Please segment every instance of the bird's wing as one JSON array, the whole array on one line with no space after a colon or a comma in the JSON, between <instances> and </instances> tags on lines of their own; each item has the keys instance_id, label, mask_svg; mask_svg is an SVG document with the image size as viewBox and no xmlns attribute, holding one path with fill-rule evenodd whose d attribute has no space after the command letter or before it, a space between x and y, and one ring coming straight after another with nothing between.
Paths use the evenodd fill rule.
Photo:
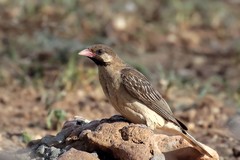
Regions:
<instances>
[{"instance_id":1,"label":"bird's wing","mask_svg":"<svg viewBox=\"0 0 240 160\"><path fill-rule=\"evenodd\" d=\"M162 97L159 92L154 89L146 77L135 69L129 67L121 70L121 76L123 85L129 93L132 96L144 104L152 110L154 111L165 119L174 123L180 127L185 130L187 130L187 127L182 123L175 118L174 117L172 112L169 106L166 102Z\"/></svg>"}]
</instances>

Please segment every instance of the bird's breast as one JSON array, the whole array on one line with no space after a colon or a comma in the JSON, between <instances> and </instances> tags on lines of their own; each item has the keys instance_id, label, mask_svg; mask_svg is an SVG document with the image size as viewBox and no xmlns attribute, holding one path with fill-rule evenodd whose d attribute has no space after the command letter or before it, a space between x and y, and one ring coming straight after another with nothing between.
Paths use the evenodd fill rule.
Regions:
<instances>
[{"instance_id":1,"label":"bird's breast","mask_svg":"<svg viewBox=\"0 0 240 160\"><path fill-rule=\"evenodd\" d=\"M118 72L111 72L105 69L100 68L99 71L99 79L103 90L106 96L115 108L115 105L117 105L118 99L118 97L117 97L119 93L121 81L120 83L120 73Z\"/></svg>"}]
</instances>

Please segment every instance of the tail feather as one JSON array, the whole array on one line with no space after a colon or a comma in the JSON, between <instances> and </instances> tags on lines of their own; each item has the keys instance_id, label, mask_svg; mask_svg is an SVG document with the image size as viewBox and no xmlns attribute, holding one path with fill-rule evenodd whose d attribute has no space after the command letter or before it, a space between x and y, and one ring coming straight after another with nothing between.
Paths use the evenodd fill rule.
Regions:
<instances>
[{"instance_id":1,"label":"tail feather","mask_svg":"<svg viewBox=\"0 0 240 160\"><path fill-rule=\"evenodd\" d=\"M203 154L205 154L212 158L213 156L205 149L203 145L199 142L187 132L185 131L186 132L182 133L182 135L184 138L185 139L192 145L200 152Z\"/></svg>"},{"instance_id":2,"label":"tail feather","mask_svg":"<svg viewBox=\"0 0 240 160\"><path fill-rule=\"evenodd\" d=\"M164 126L160 126L158 127L157 125L157 129L158 129L163 132L168 134L168 133L181 135L186 141L187 141L195 148L201 153L204 155L206 155L210 157L211 158L213 158L213 156L209 153L205 147L206 146L204 146L193 137L182 127L181 128L175 124L171 122L166 123Z\"/></svg>"}]
</instances>

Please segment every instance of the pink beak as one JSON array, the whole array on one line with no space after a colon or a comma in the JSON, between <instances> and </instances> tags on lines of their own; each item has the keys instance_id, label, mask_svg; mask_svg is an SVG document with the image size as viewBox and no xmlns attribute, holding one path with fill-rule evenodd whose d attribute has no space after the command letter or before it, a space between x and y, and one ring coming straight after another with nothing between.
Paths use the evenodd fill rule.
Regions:
<instances>
[{"instance_id":1,"label":"pink beak","mask_svg":"<svg viewBox=\"0 0 240 160\"><path fill-rule=\"evenodd\" d=\"M88 49L85 49L81 51L77 54L84 56L91 57L95 57L96 55L96 54L92 52Z\"/></svg>"}]
</instances>

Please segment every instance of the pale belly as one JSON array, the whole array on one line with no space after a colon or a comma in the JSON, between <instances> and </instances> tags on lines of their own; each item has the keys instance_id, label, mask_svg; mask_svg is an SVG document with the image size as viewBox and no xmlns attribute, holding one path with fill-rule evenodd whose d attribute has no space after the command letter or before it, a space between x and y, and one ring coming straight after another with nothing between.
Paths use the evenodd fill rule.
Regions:
<instances>
[{"instance_id":1,"label":"pale belly","mask_svg":"<svg viewBox=\"0 0 240 160\"><path fill-rule=\"evenodd\" d=\"M155 112L150 109L145 105L138 101L133 98L132 96L125 92L125 93L125 95L123 95L124 92L121 92L122 94L117 94L117 92L116 92L114 93L113 93L110 101L115 109L123 116L129 120L130 121L134 123L142 124L146 124L148 126L152 129L160 128L165 125L166 121L160 116ZM116 94L118 95L114 95L115 94Z\"/></svg>"}]
</instances>

